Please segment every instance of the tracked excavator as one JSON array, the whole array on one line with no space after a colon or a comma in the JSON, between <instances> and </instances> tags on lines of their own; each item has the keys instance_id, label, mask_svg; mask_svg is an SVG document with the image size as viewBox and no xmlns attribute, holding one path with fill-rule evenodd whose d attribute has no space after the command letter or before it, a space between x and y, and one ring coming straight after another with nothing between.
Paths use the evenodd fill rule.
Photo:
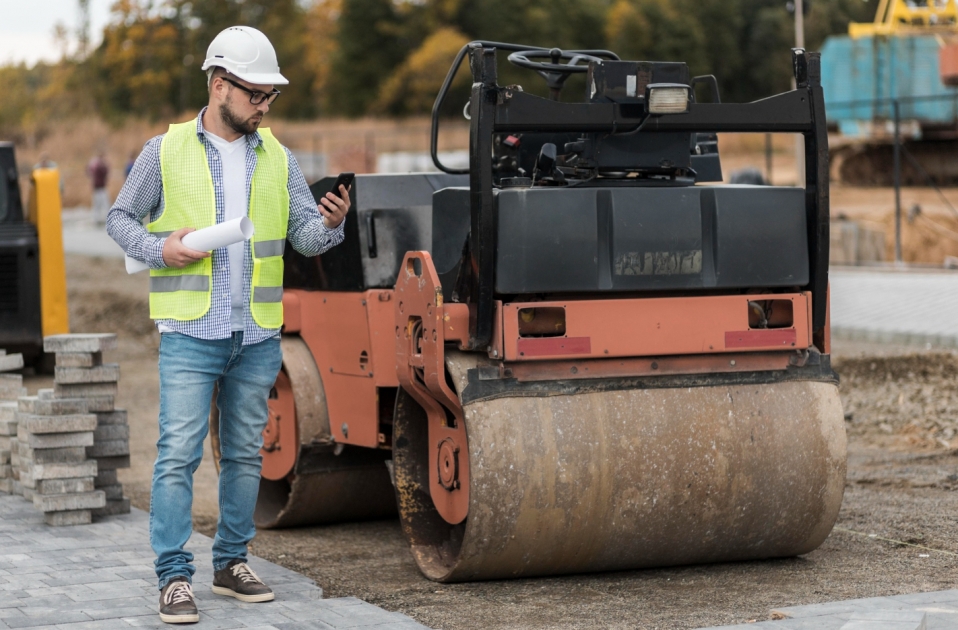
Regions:
<instances>
[{"instance_id":1,"label":"tracked excavator","mask_svg":"<svg viewBox=\"0 0 958 630\"><path fill-rule=\"evenodd\" d=\"M955 185L958 181L958 160L954 159L958 145L958 6L957 0L880 0L874 21L870 23L850 23L848 35L829 36L823 46L823 83L829 120L841 134L833 140L831 158L836 179L846 184L869 186L895 186L895 130L897 125L901 148L901 183L908 186Z\"/></svg>"},{"instance_id":2,"label":"tracked excavator","mask_svg":"<svg viewBox=\"0 0 958 630\"><path fill-rule=\"evenodd\" d=\"M43 353L43 337L50 335L69 333L69 325L59 182L59 173L56 169L36 168L32 169L29 203L25 203L21 195L13 143L0 141L0 349L22 354L26 364L41 372L52 373L54 355Z\"/></svg>"},{"instance_id":3,"label":"tracked excavator","mask_svg":"<svg viewBox=\"0 0 958 630\"><path fill-rule=\"evenodd\" d=\"M832 530L842 500L847 459L843 414L829 355L828 290L829 202L826 124L818 54L792 51L798 89L749 104L720 103L713 77L691 77L685 63L623 61L609 51L566 51L492 42L472 42L455 58L433 110L432 154L439 173L356 176L344 243L315 258L285 250L283 365L272 392L255 520L259 527L276 528L398 515L416 562L426 578L448 582L793 556L816 549ZM807 178L802 188L713 184L722 180L716 132L786 132L804 135ZM465 112L471 124L469 169L459 171L442 164L436 151L441 109L456 71L468 59L474 83ZM497 54L547 80L551 99L498 83ZM586 76L582 98L559 100L561 87L572 74ZM311 187L318 199L333 185L329 177Z\"/></svg>"}]
</instances>

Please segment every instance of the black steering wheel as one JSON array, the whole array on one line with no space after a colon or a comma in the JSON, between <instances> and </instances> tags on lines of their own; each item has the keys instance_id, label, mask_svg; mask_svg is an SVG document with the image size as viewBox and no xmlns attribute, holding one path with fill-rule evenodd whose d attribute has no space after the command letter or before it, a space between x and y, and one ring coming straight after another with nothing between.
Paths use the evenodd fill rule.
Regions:
<instances>
[{"instance_id":1,"label":"black steering wheel","mask_svg":"<svg viewBox=\"0 0 958 630\"><path fill-rule=\"evenodd\" d=\"M596 50L562 50L558 48L525 50L513 52L508 57L509 62L519 67L534 70L546 80L553 100L558 100L559 94L566 79L573 74L587 72L589 62L600 62L604 59L619 59L616 55L608 51ZM536 59L547 59L550 61L536 61ZM584 65L578 64L585 61Z\"/></svg>"},{"instance_id":2,"label":"black steering wheel","mask_svg":"<svg viewBox=\"0 0 958 630\"><path fill-rule=\"evenodd\" d=\"M438 155L438 143L440 111L456 75L465 57L470 51L480 48L493 48L502 51L513 51L518 54L518 61L510 55L509 60L516 65L540 72L549 83L553 98L557 100L564 80L571 74L586 71L588 66L579 66L578 62L588 57L599 59L620 60L614 52L603 50L594 50L562 51L558 49L545 49L523 44L476 40L465 45L461 48L450 68L434 103L431 118L430 151L434 163L439 170L451 174L470 174L470 169L452 169L443 164ZM535 62L529 59L548 56L553 63ZM566 54L571 64L558 64ZM553 60L553 52L558 54ZM573 62L575 56L581 56ZM554 79L552 75L560 77Z\"/></svg>"}]
</instances>

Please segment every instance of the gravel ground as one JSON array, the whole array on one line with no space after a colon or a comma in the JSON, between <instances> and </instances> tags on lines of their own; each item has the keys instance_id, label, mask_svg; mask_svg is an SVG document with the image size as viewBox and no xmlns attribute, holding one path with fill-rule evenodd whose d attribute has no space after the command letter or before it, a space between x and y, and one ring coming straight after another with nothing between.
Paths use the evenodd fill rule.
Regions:
<instances>
[{"instance_id":1,"label":"gravel ground","mask_svg":"<svg viewBox=\"0 0 958 630\"><path fill-rule=\"evenodd\" d=\"M868 356L840 360L836 368L842 377L842 395L849 436L861 437L873 443L893 448L931 449L938 448L952 449L958 444L958 354L926 352L887 358Z\"/></svg>"},{"instance_id":2,"label":"gravel ground","mask_svg":"<svg viewBox=\"0 0 958 630\"><path fill-rule=\"evenodd\" d=\"M559 628L648 628L663 629L694 628L769 619L771 608L835 600L951 589L958 579L958 537L953 529L958 497L952 490L956 459L953 451L923 453L895 452L853 439L850 450L849 480L837 528L818 550L801 558L643 571L439 586L422 578L406 548L397 522L382 522L260 532L253 544L254 553L315 578L329 596L353 595L390 610L399 610L434 628L456 629Z\"/></svg>"},{"instance_id":3,"label":"gravel ground","mask_svg":"<svg viewBox=\"0 0 958 630\"><path fill-rule=\"evenodd\" d=\"M953 521L958 509L958 450L958 356L926 350L836 342L835 355L847 417L850 459L845 498L837 526L821 548L803 557L780 560L551 578L441 585L422 579L409 553L396 520L260 532L251 545L253 553L313 577L329 596L356 596L390 610L404 612L432 628L463 629L693 628L768 619L771 608L843 599L949 589L958 581L958 540ZM120 476L135 505L147 510L156 436L156 335L147 321L146 278L125 276L121 261L70 256L67 261L73 331L118 331L121 347L110 359L121 363L120 403L130 410L133 467ZM194 522L199 530L211 534L216 519L215 472L208 456L197 474ZM30 389L48 385L48 377L29 378Z\"/></svg>"}]
</instances>

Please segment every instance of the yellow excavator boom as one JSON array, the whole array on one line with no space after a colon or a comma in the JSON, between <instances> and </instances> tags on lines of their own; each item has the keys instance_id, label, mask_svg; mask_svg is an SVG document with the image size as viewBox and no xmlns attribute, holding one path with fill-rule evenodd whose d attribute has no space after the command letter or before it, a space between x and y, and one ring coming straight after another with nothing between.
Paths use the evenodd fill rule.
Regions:
<instances>
[{"instance_id":1,"label":"yellow excavator boom","mask_svg":"<svg viewBox=\"0 0 958 630\"><path fill-rule=\"evenodd\" d=\"M921 33L949 33L958 32L958 3L954 0L881 0L873 23L850 23L849 28L849 35L853 38L881 36L890 36Z\"/></svg>"},{"instance_id":2,"label":"yellow excavator boom","mask_svg":"<svg viewBox=\"0 0 958 630\"><path fill-rule=\"evenodd\" d=\"M30 201L30 221L36 226L40 261L41 324L43 336L69 333L69 323L61 211L62 207L59 184L59 173L57 169L37 169L32 172L33 189Z\"/></svg>"}]
</instances>

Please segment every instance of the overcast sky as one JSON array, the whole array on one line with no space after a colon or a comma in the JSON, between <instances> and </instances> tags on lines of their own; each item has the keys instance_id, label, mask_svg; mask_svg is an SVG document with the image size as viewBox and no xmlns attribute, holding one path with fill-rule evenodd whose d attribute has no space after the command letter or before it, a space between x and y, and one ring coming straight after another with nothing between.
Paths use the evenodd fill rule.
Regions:
<instances>
[{"instance_id":1,"label":"overcast sky","mask_svg":"<svg viewBox=\"0 0 958 630\"><path fill-rule=\"evenodd\" d=\"M53 34L54 26L61 21L70 32L71 39L75 44L75 33L78 22L78 4L76 0L0 0L0 65L24 61L30 66L41 60L56 61L60 53L54 41ZM102 30L108 20L110 6L114 0L90 0L91 42L94 46L99 43Z\"/></svg>"}]
</instances>

